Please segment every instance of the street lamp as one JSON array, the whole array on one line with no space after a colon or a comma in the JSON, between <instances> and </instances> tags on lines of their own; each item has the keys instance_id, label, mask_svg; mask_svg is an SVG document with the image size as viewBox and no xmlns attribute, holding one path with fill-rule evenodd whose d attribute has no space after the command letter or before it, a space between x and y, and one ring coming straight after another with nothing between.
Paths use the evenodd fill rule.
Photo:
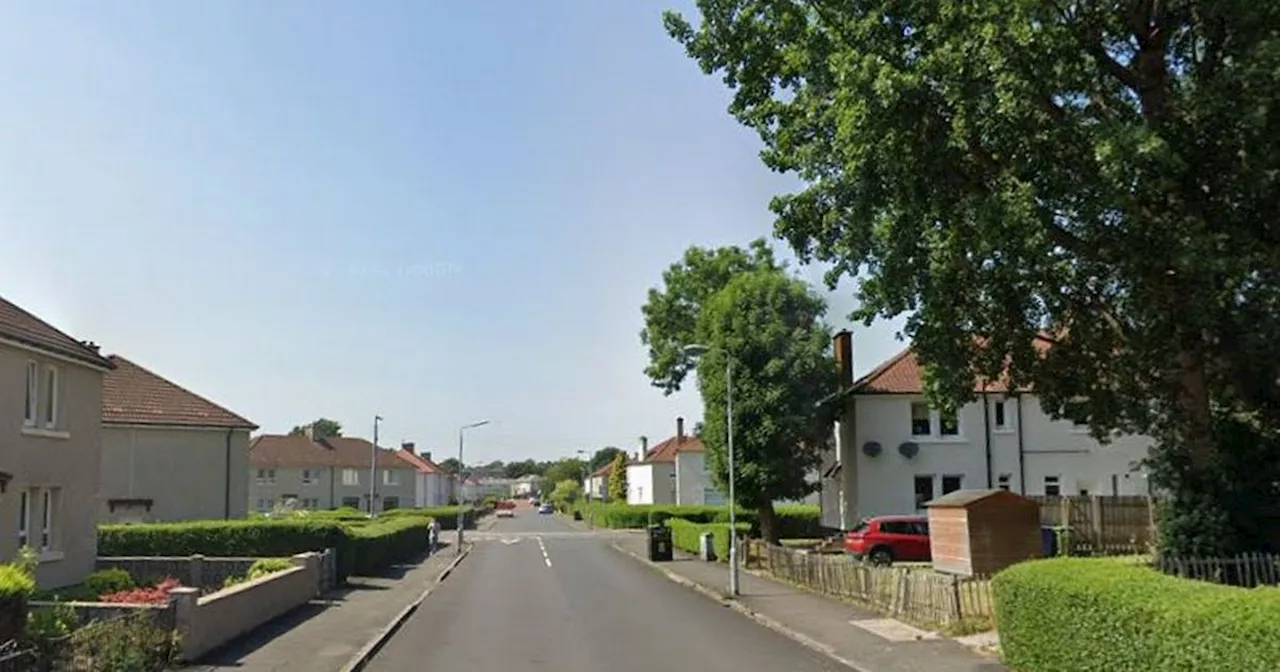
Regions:
<instances>
[{"instance_id":1,"label":"street lamp","mask_svg":"<svg viewBox=\"0 0 1280 672\"><path fill-rule=\"evenodd\" d=\"M376 468L378 445L378 436L379 424L383 419L380 415L375 415L373 426L373 437L371 449L371 454L369 496L369 514L371 518L375 515L376 479Z\"/></svg>"},{"instance_id":2,"label":"street lamp","mask_svg":"<svg viewBox=\"0 0 1280 672\"><path fill-rule=\"evenodd\" d=\"M726 355L726 411L728 491L729 523L730 527L729 568L729 592L731 596L739 596L738 544L736 522L735 477L735 456L733 444L733 420L732 387L733 359ZM684 355L692 359L696 359L704 355L710 350L709 346L698 344L690 344L683 348Z\"/></svg>"},{"instance_id":3,"label":"street lamp","mask_svg":"<svg viewBox=\"0 0 1280 672\"><path fill-rule=\"evenodd\" d=\"M465 430L483 426L489 424L491 420L484 420L464 425L459 428L458 459L460 476L463 468L464 460L464 434ZM460 556L462 552L464 531L464 505L460 500L457 517L457 546L456 553Z\"/></svg>"}]
</instances>

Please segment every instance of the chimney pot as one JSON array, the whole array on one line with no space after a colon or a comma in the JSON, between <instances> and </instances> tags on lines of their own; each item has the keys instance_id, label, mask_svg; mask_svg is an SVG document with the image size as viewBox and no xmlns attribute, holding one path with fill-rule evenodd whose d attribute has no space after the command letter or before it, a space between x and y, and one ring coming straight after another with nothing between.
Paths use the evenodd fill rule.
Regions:
<instances>
[{"instance_id":1,"label":"chimney pot","mask_svg":"<svg viewBox=\"0 0 1280 672\"><path fill-rule=\"evenodd\" d=\"M647 436L640 437L641 454L647 454L648 450L648 441Z\"/></svg>"},{"instance_id":2,"label":"chimney pot","mask_svg":"<svg viewBox=\"0 0 1280 672\"><path fill-rule=\"evenodd\" d=\"M840 378L840 389L845 390L851 388L853 383L853 368L852 335L849 330L842 330L833 336L833 350Z\"/></svg>"},{"instance_id":3,"label":"chimney pot","mask_svg":"<svg viewBox=\"0 0 1280 672\"><path fill-rule=\"evenodd\" d=\"M681 441L685 438L684 423L684 417L677 417L677 440Z\"/></svg>"},{"instance_id":4,"label":"chimney pot","mask_svg":"<svg viewBox=\"0 0 1280 672\"><path fill-rule=\"evenodd\" d=\"M404 450L410 453L415 453L415 443L410 441L403 441L401 447Z\"/></svg>"},{"instance_id":5,"label":"chimney pot","mask_svg":"<svg viewBox=\"0 0 1280 672\"><path fill-rule=\"evenodd\" d=\"M431 451L424 451L423 455L427 461L432 461L432 455Z\"/></svg>"}]
</instances>

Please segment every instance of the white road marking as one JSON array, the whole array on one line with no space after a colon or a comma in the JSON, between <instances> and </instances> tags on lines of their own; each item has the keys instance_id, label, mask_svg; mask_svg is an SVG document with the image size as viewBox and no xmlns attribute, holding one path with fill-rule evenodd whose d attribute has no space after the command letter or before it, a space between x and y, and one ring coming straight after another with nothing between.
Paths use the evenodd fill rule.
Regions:
<instances>
[{"instance_id":1,"label":"white road marking","mask_svg":"<svg viewBox=\"0 0 1280 672\"><path fill-rule=\"evenodd\" d=\"M506 539L502 539L502 543L505 545L509 545L518 543L522 540L518 538L512 539L508 538Z\"/></svg>"},{"instance_id":2,"label":"white road marking","mask_svg":"<svg viewBox=\"0 0 1280 672\"><path fill-rule=\"evenodd\" d=\"M537 541L543 556L546 566L550 568L552 564L550 559L546 548L542 538L537 536Z\"/></svg>"}]
</instances>

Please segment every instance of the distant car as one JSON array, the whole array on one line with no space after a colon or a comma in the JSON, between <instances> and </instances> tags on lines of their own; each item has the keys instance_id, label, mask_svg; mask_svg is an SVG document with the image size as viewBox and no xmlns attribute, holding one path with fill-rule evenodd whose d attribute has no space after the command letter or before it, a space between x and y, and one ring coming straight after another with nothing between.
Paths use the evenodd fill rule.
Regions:
<instances>
[{"instance_id":1,"label":"distant car","mask_svg":"<svg viewBox=\"0 0 1280 672\"><path fill-rule=\"evenodd\" d=\"M510 518L514 517L514 509L504 508L500 508L496 510L495 516L501 518L503 517Z\"/></svg>"},{"instance_id":2,"label":"distant car","mask_svg":"<svg viewBox=\"0 0 1280 672\"><path fill-rule=\"evenodd\" d=\"M866 560L877 565L889 565L896 561L910 562L931 560L931 552L928 521L926 516L910 515L873 517L865 520L845 535L845 550L856 558Z\"/></svg>"},{"instance_id":3,"label":"distant car","mask_svg":"<svg viewBox=\"0 0 1280 672\"><path fill-rule=\"evenodd\" d=\"M530 501L530 505L533 506L539 506L539 500L535 498L531 498Z\"/></svg>"},{"instance_id":4,"label":"distant car","mask_svg":"<svg viewBox=\"0 0 1280 672\"><path fill-rule=\"evenodd\" d=\"M554 513L554 506L548 503L544 503L539 506L538 510L539 514L549 514Z\"/></svg>"}]
</instances>

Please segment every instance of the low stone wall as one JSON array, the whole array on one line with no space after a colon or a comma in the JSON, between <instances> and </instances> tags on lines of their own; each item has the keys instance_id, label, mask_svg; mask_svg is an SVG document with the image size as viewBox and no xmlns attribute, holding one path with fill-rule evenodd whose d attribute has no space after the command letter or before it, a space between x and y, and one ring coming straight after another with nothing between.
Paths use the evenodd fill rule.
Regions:
<instances>
[{"instance_id":1,"label":"low stone wall","mask_svg":"<svg viewBox=\"0 0 1280 672\"><path fill-rule=\"evenodd\" d=\"M179 587L170 592L176 627L181 636L181 658L186 661L193 661L244 634L318 597L323 583L320 553L306 553L292 556L293 568L251 581L235 585L202 597L196 587Z\"/></svg>"},{"instance_id":2,"label":"low stone wall","mask_svg":"<svg viewBox=\"0 0 1280 672\"><path fill-rule=\"evenodd\" d=\"M181 585L206 590L216 590L222 587L229 577L243 577L258 558L246 557L211 557L195 555L183 557L97 557L96 569L121 569L127 571L139 585L153 584L170 577L178 580Z\"/></svg>"}]
</instances>

